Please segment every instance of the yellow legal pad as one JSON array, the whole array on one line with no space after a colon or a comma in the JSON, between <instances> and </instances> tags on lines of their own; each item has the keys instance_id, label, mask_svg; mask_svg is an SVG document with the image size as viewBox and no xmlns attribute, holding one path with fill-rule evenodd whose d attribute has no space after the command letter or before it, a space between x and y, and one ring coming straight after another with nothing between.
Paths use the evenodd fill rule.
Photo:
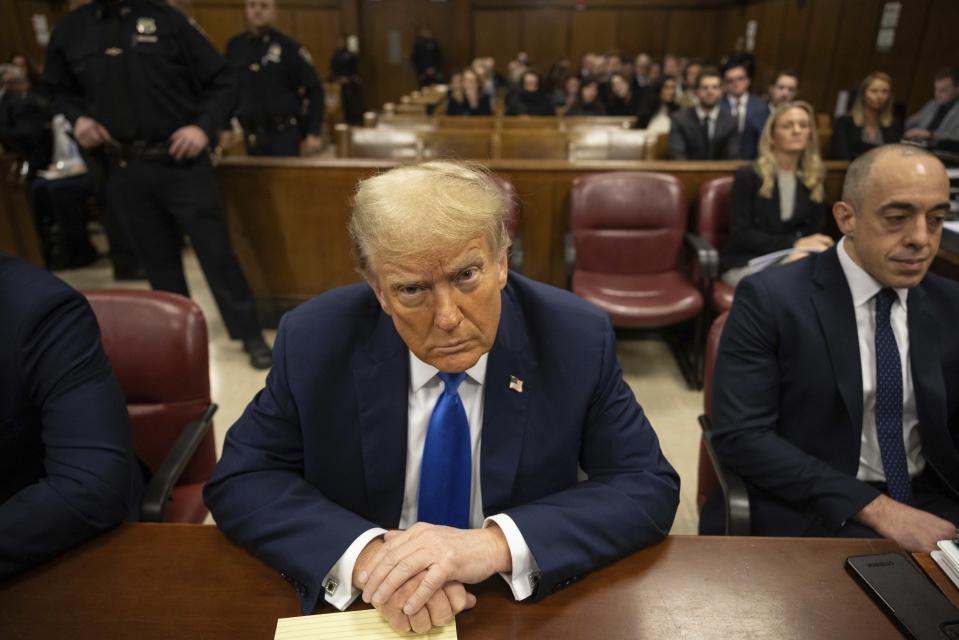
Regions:
<instances>
[{"instance_id":1,"label":"yellow legal pad","mask_svg":"<svg viewBox=\"0 0 959 640\"><path fill-rule=\"evenodd\" d=\"M391 640L397 638L419 637L434 640L457 640L457 635L455 622L440 628L435 628L426 634L417 634L412 632L400 633L395 631L376 609L358 611L324 614L278 619L275 636L275 640L310 640L314 639L333 640Z\"/></svg>"}]
</instances>

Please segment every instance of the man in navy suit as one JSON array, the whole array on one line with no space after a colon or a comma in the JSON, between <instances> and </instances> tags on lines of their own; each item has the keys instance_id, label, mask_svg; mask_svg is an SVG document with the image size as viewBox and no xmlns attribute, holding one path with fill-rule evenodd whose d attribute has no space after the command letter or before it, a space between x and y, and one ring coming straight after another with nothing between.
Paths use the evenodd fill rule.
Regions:
<instances>
[{"instance_id":1,"label":"man in navy suit","mask_svg":"<svg viewBox=\"0 0 959 640\"><path fill-rule=\"evenodd\" d=\"M15 575L100 533L126 519L137 519L143 480L132 451L132 437L125 400L102 349L97 321L84 297L47 272L0 253L0 394L0 580Z\"/></svg>"},{"instance_id":2,"label":"man in navy suit","mask_svg":"<svg viewBox=\"0 0 959 640\"><path fill-rule=\"evenodd\" d=\"M758 273L741 281L721 340L713 386L714 447L724 465L747 480L753 535L887 537L912 551L933 551L937 540L956 538L959 514L959 283L926 272L937 252L948 203L948 179L941 163L926 151L906 145L886 145L861 156L848 167L841 201L834 205L834 216L844 236L836 247L791 264ZM711 499L704 508L701 532L716 532L718 500Z\"/></svg>"},{"instance_id":3,"label":"man in navy suit","mask_svg":"<svg viewBox=\"0 0 959 640\"><path fill-rule=\"evenodd\" d=\"M284 316L277 335L274 365L266 384L228 434L220 462L204 496L223 532L281 571L299 593L304 614L312 611L321 597L343 609L362 592L397 629L423 631L446 622L476 601L463 587L500 573L517 599L544 597L593 569L661 539L668 532L677 507L679 479L662 455L656 436L622 376L616 358L614 333L607 315L569 293L508 273L503 194L492 179L477 169L451 163L437 162L395 169L359 184L350 228L357 264L367 283L331 290Z\"/></svg>"},{"instance_id":4,"label":"man in navy suit","mask_svg":"<svg viewBox=\"0 0 959 640\"><path fill-rule=\"evenodd\" d=\"M769 113L769 106L759 98L750 94L749 90L751 81L746 65L735 63L722 70L726 91L721 107L724 113L731 115L736 124L737 131L739 135L739 158L747 160L757 159L758 151L758 142Z\"/></svg>"}]
</instances>

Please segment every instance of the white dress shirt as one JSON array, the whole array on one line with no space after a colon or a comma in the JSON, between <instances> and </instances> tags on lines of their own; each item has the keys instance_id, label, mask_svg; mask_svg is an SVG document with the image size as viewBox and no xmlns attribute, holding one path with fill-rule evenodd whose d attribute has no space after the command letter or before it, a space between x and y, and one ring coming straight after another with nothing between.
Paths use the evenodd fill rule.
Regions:
<instances>
[{"instance_id":1,"label":"white dress shirt","mask_svg":"<svg viewBox=\"0 0 959 640\"><path fill-rule=\"evenodd\" d=\"M700 124L704 118L708 118L707 126L708 130L708 136L711 143L715 137L716 122L719 114L719 106L718 104L707 112L701 106L697 105L695 109Z\"/></svg>"},{"instance_id":2,"label":"white dress shirt","mask_svg":"<svg viewBox=\"0 0 959 640\"><path fill-rule=\"evenodd\" d=\"M875 296L884 287L854 262L845 250L845 237L838 243L837 254L851 292L855 311L862 372L863 392L863 405L860 459L856 479L871 482L886 482L877 435L875 416L876 370L875 343ZM925 466L919 432L917 428L918 419L909 356L909 340L907 320L907 301L908 289L896 288L898 302L893 303L890 314L890 324L897 343L902 370L903 394L903 434L909 475L914 478L921 473Z\"/></svg>"},{"instance_id":3,"label":"white dress shirt","mask_svg":"<svg viewBox=\"0 0 959 640\"><path fill-rule=\"evenodd\" d=\"M744 128L747 104L749 93L745 93L738 98L731 96L726 96L730 106L731 114L737 118L737 128L739 133L743 132Z\"/></svg>"},{"instance_id":4,"label":"white dress shirt","mask_svg":"<svg viewBox=\"0 0 959 640\"><path fill-rule=\"evenodd\" d=\"M484 519L481 489L481 453L484 388L488 353L482 356L474 366L465 372L466 377L457 389L469 423L472 457L472 473L470 499L470 528L488 527L495 523L503 532L511 552L512 572L500 574L510 587L516 600L523 600L531 595L540 569L515 522L507 514L497 514ZM438 369L423 362L410 352L410 383L408 407L408 435L404 495L399 528L404 530L417 522L419 485L423 452L431 414L443 391L444 383L437 377ZM362 591L352 587L352 574L359 554L371 540L385 533L382 528L371 528L360 535L348 548L323 580L326 601L341 610L349 606Z\"/></svg>"}]
</instances>

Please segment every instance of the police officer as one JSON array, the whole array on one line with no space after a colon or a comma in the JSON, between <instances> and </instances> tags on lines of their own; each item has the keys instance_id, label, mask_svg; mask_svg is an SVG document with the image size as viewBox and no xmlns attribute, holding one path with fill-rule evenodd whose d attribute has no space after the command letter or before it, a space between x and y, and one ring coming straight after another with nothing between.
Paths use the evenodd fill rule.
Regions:
<instances>
[{"instance_id":1,"label":"police officer","mask_svg":"<svg viewBox=\"0 0 959 640\"><path fill-rule=\"evenodd\" d=\"M188 234L231 337L242 340L254 368L269 368L272 355L262 336L250 288L229 243L226 226L217 201L214 170L210 162L208 144L228 119L235 97L235 82L228 64L184 15L160 0L96 0L65 15L52 33L43 77L57 110L73 123L74 136L83 148L105 147L108 158L106 189L115 212L128 230L153 288L189 295L180 255L181 231Z\"/></svg>"},{"instance_id":2,"label":"police officer","mask_svg":"<svg viewBox=\"0 0 959 640\"><path fill-rule=\"evenodd\" d=\"M232 38L227 46L226 57L237 72L239 87L236 115L243 129L248 154L264 156L297 156L302 150L305 156L319 152L322 147L320 133L324 111L324 92L308 51L294 40L273 28L276 18L275 0L245 0L245 12L249 30Z\"/></svg>"}]
</instances>

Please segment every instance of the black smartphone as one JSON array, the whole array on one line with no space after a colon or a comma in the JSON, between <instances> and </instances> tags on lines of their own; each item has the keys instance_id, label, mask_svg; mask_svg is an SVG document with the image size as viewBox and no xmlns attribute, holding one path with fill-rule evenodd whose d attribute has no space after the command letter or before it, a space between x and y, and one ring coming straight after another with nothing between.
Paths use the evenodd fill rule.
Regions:
<instances>
[{"instance_id":1,"label":"black smartphone","mask_svg":"<svg viewBox=\"0 0 959 640\"><path fill-rule=\"evenodd\" d=\"M938 588L911 559L897 553L879 554L847 557L846 568L863 588L888 614L907 637L919 640L959 640L959 608L952 604Z\"/></svg>"}]
</instances>

